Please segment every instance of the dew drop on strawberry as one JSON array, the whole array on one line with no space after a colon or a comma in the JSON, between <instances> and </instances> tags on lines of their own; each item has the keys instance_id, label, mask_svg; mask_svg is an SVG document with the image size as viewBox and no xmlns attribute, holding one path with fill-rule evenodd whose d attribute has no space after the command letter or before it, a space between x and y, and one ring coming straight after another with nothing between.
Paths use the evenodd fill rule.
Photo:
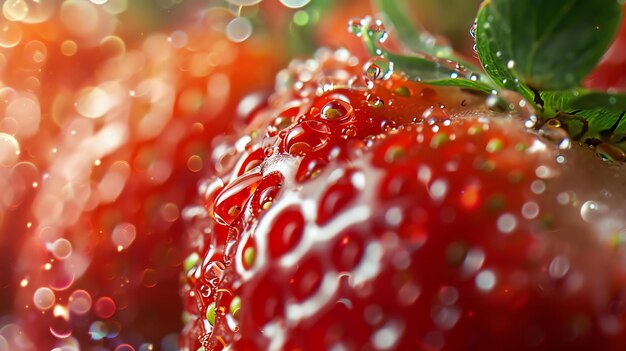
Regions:
<instances>
[{"instance_id":1,"label":"dew drop on strawberry","mask_svg":"<svg viewBox=\"0 0 626 351\"><path fill-rule=\"evenodd\" d=\"M371 21L371 19L368 19L368 31L374 40L379 42L381 43L385 42L388 36L388 34L381 20L377 19Z\"/></svg>"},{"instance_id":2,"label":"dew drop on strawberry","mask_svg":"<svg viewBox=\"0 0 626 351\"><path fill-rule=\"evenodd\" d=\"M376 109L381 109L383 108L385 104L383 100L379 97L373 94L368 94L366 98L366 100L369 106Z\"/></svg>"},{"instance_id":3,"label":"dew drop on strawberry","mask_svg":"<svg viewBox=\"0 0 626 351\"><path fill-rule=\"evenodd\" d=\"M297 107L292 107L282 112L267 126L268 136L272 137L276 135L281 131L291 126L294 121L298 115L300 111L300 106L295 106Z\"/></svg>"},{"instance_id":4,"label":"dew drop on strawberry","mask_svg":"<svg viewBox=\"0 0 626 351\"><path fill-rule=\"evenodd\" d=\"M265 158L264 152L262 148L259 148L254 151L250 153L242 163L237 175L240 176L261 164L261 163Z\"/></svg>"},{"instance_id":5,"label":"dew drop on strawberry","mask_svg":"<svg viewBox=\"0 0 626 351\"><path fill-rule=\"evenodd\" d=\"M325 104L322 109L320 116L324 119L331 121L335 121L342 122L346 120L352 116L353 110L352 106L346 102L338 99L335 99Z\"/></svg>"},{"instance_id":6,"label":"dew drop on strawberry","mask_svg":"<svg viewBox=\"0 0 626 351\"><path fill-rule=\"evenodd\" d=\"M318 150L326 145L330 138L331 129L326 123L319 121L311 120L307 120L291 128L286 134L284 138L284 149L289 153L295 156L303 156L311 152Z\"/></svg>"},{"instance_id":7,"label":"dew drop on strawberry","mask_svg":"<svg viewBox=\"0 0 626 351\"><path fill-rule=\"evenodd\" d=\"M368 86L373 87L374 82L378 80L385 80L390 78L393 73L393 62L391 62L387 59L383 57L374 57L365 63L363 70L363 75L365 79L368 84Z\"/></svg>"},{"instance_id":8,"label":"dew drop on strawberry","mask_svg":"<svg viewBox=\"0 0 626 351\"><path fill-rule=\"evenodd\" d=\"M255 215L264 210L268 210L271 206L279 193L283 182L283 177L281 173L275 171L264 176L253 196L250 205L252 214Z\"/></svg>"},{"instance_id":9,"label":"dew drop on strawberry","mask_svg":"<svg viewBox=\"0 0 626 351\"><path fill-rule=\"evenodd\" d=\"M204 181L200 184L199 189L200 194L204 207L211 213L213 212L213 208L215 199L217 197L224 187L224 183L220 178L216 177L212 177Z\"/></svg>"},{"instance_id":10,"label":"dew drop on strawberry","mask_svg":"<svg viewBox=\"0 0 626 351\"><path fill-rule=\"evenodd\" d=\"M292 209L287 209L275 219L268 238L268 247L271 258L277 258L294 249L300 241L304 232L304 219L300 210L296 208Z\"/></svg>"},{"instance_id":11,"label":"dew drop on strawberry","mask_svg":"<svg viewBox=\"0 0 626 351\"><path fill-rule=\"evenodd\" d=\"M219 223L229 225L233 223L238 218L242 212L246 203L255 191L262 178L262 174L258 171L250 171L237 178L225 187L217 196L214 203L214 212L215 218Z\"/></svg>"},{"instance_id":12,"label":"dew drop on strawberry","mask_svg":"<svg viewBox=\"0 0 626 351\"><path fill-rule=\"evenodd\" d=\"M348 23L348 31L360 37L362 35L361 31L362 27L361 19L359 18L352 18Z\"/></svg>"},{"instance_id":13,"label":"dew drop on strawberry","mask_svg":"<svg viewBox=\"0 0 626 351\"><path fill-rule=\"evenodd\" d=\"M206 284L204 290L203 288L202 294L204 297L208 297L212 295L215 291L219 283L222 278L223 273L226 267L222 262L217 260L213 260L208 263L203 269L203 278Z\"/></svg>"},{"instance_id":14,"label":"dew drop on strawberry","mask_svg":"<svg viewBox=\"0 0 626 351\"><path fill-rule=\"evenodd\" d=\"M423 112L422 117L429 125L433 125L436 123L450 123L450 115L446 110L444 106L438 105L436 106L432 106L428 108Z\"/></svg>"}]
</instances>

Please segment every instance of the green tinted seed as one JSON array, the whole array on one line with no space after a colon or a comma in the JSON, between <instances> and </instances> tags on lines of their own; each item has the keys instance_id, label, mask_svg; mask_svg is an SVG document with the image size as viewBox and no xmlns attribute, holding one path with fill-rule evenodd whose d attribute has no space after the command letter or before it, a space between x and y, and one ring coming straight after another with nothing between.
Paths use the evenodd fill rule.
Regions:
<instances>
[{"instance_id":1,"label":"green tinted seed","mask_svg":"<svg viewBox=\"0 0 626 351\"><path fill-rule=\"evenodd\" d=\"M437 133L432 137L431 142L430 144L431 148L438 148L445 144L450 140L449 136L445 133Z\"/></svg>"},{"instance_id":2,"label":"green tinted seed","mask_svg":"<svg viewBox=\"0 0 626 351\"><path fill-rule=\"evenodd\" d=\"M482 133L483 130L482 127L478 126L473 126L468 129L468 134L471 135L476 135Z\"/></svg>"},{"instance_id":3,"label":"green tinted seed","mask_svg":"<svg viewBox=\"0 0 626 351\"><path fill-rule=\"evenodd\" d=\"M547 230L551 230L555 229L555 223L554 216L550 213L546 213L542 215L541 219L541 223L543 227Z\"/></svg>"},{"instance_id":4,"label":"green tinted seed","mask_svg":"<svg viewBox=\"0 0 626 351\"><path fill-rule=\"evenodd\" d=\"M187 272L194 268L197 263L199 262L200 258L198 254L194 252L187 257L184 262L184 268L185 272Z\"/></svg>"},{"instance_id":5,"label":"green tinted seed","mask_svg":"<svg viewBox=\"0 0 626 351\"><path fill-rule=\"evenodd\" d=\"M486 205L486 210L491 213L498 213L504 210L506 206L506 200L504 196L500 194L495 194L488 198L485 205Z\"/></svg>"},{"instance_id":6,"label":"green tinted seed","mask_svg":"<svg viewBox=\"0 0 626 351\"><path fill-rule=\"evenodd\" d=\"M411 91L405 86L401 86L393 90L398 95L405 97L410 97L411 95Z\"/></svg>"},{"instance_id":7,"label":"green tinted seed","mask_svg":"<svg viewBox=\"0 0 626 351\"><path fill-rule=\"evenodd\" d=\"M211 324L209 325L214 325L215 321L216 313L215 308L215 304L214 302L210 304L209 304L207 308L206 315L207 321Z\"/></svg>"},{"instance_id":8,"label":"green tinted seed","mask_svg":"<svg viewBox=\"0 0 626 351\"><path fill-rule=\"evenodd\" d=\"M524 144L520 144L522 143L518 144L515 147L516 150L522 152L526 151L528 148L528 146Z\"/></svg>"},{"instance_id":9,"label":"green tinted seed","mask_svg":"<svg viewBox=\"0 0 626 351\"><path fill-rule=\"evenodd\" d=\"M504 146L502 140L495 138L489 141L486 147L486 151L490 153L494 153L502 150Z\"/></svg>"},{"instance_id":10,"label":"green tinted seed","mask_svg":"<svg viewBox=\"0 0 626 351\"><path fill-rule=\"evenodd\" d=\"M244 250L244 254L243 260L244 258L244 264L248 267L252 267L253 264L256 256L256 251L254 247L249 247Z\"/></svg>"},{"instance_id":11,"label":"green tinted seed","mask_svg":"<svg viewBox=\"0 0 626 351\"><path fill-rule=\"evenodd\" d=\"M232 300L230 304L229 310L231 315L235 316L238 312L241 306L241 299L239 296L235 296Z\"/></svg>"},{"instance_id":12,"label":"green tinted seed","mask_svg":"<svg viewBox=\"0 0 626 351\"><path fill-rule=\"evenodd\" d=\"M404 149L402 147L398 146L393 146L389 148L385 154L384 158L387 163L392 163L404 160L406 157L406 153Z\"/></svg>"},{"instance_id":13,"label":"green tinted seed","mask_svg":"<svg viewBox=\"0 0 626 351\"><path fill-rule=\"evenodd\" d=\"M449 264L454 265L459 265L463 260L467 254L468 248L466 244L462 242L457 241L449 245L446 250L446 260Z\"/></svg>"}]
</instances>

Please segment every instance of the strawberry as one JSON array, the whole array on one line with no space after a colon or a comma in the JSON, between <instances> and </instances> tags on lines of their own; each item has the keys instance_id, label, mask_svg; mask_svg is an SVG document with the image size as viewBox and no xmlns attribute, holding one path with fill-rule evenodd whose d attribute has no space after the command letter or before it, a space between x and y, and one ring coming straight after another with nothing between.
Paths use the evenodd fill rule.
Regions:
<instances>
[{"instance_id":1,"label":"strawberry","mask_svg":"<svg viewBox=\"0 0 626 351\"><path fill-rule=\"evenodd\" d=\"M623 21L620 26L618 34L614 41L602 60L587 78L585 82L588 87L604 90L615 90L622 91L626 90L626 59L623 54L626 49L626 21ZM626 3L622 7L622 14L626 13Z\"/></svg>"},{"instance_id":2,"label":"strawberry","mask_svg":"<svg viewBox=\"0 0 626 351\"><path fill-rule=\"evenodd\" d=\"M440 88L409 81L380 57L363 62L345 51L321 49L313 60L295 61L278 76L277 91L269 98L267 107L257 112L242 135L216 147L212 173L199 189L202 203L184 212L191 225L183 288L186 326L181 339L182 350L387 350L562 350L618 350L626 341L626 284L619 246L626 230L619 204L625 197L617 180L626 171L604 164L591 150L572 142L555 120L533 130L528 119L490 111L481 96L454 88Z\"/></svg>"}]
</instances>

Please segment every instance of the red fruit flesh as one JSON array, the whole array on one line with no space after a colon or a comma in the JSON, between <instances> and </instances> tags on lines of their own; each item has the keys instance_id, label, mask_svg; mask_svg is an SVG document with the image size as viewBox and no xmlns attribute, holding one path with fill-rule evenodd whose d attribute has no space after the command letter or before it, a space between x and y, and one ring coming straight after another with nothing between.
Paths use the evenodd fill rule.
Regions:
<instances>
[{"instance_id":1,"label":"red fruit flesh","mask_svg":"<svg viewBox=\"0 0 626 351\"><path fill-rule=\"evenodd\" d=\"M188 265L183 291L188 322L182 338L182 350L219 350L227 347L236 350L619 350L626 342L626 283L621 244L626 228L621 208L624 168L604 163L587 150L558 141L561 148L524 127L524 119L492 113L484 107L483 98L454 89L440 89L413 82L396 75L375 80L371 88L359 84L361 73L359 61L342 50L318 52L317 59L294 63L279 76L290 82L270 98L270 107L253 118L250 129L232 148L236 161L229 167L216 167L213 175L228 184L216 197L207 197L204 206L215 209L214 219L199 209L190 233L197 260ZM224 219L223 202L240 206L230 221ZM246 167L251 157L260 160L253 168ZM324 83L333 78L332 88Z\"/></svg>"}]
</instances>

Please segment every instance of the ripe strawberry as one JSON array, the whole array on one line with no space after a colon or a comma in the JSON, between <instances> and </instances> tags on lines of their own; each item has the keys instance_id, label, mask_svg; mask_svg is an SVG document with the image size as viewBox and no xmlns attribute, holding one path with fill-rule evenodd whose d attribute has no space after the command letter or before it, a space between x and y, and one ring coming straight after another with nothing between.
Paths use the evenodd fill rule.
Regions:
<instances>
[{"instance_id":1,"label":"ripe strawberry","mask_svg":"<svg viewBox=\"0 0 626 351\"><path fill-rule=\"evenodd\" d=\"M438 88L409 81L378 58L364 64L344 50L319 50L315 59L294 62L278 76L277 92L269 98L268 107L256 111L245 133L216 147L212 175L200 188L202 204L184 211L191 225L183 288L186 326L181 339L182 350L323 350L562 350L618 350L626 341L626 284L622 244L626 230L622 208L624 167L604 163L590 151L572 143L555 121L531 131L523 118L492 112L484 106L484 97L454 88Z\"/></svg>"},{"instance_id":2,"label":"ripe strawberry","mask_svg":"<svg viewBox=\"0 0 626 351\"><path fill-rule=\"evenodd\" d=\"M622 91L626 91L626 60L624 53L626 50L626 21L622 21L617 36L609 49L604 56L602 60L591 74L587 78L585 82L588 87L596 89ZM626 3L622 7L622 14L626 13Z\"/></svg>"}]
</instances>

